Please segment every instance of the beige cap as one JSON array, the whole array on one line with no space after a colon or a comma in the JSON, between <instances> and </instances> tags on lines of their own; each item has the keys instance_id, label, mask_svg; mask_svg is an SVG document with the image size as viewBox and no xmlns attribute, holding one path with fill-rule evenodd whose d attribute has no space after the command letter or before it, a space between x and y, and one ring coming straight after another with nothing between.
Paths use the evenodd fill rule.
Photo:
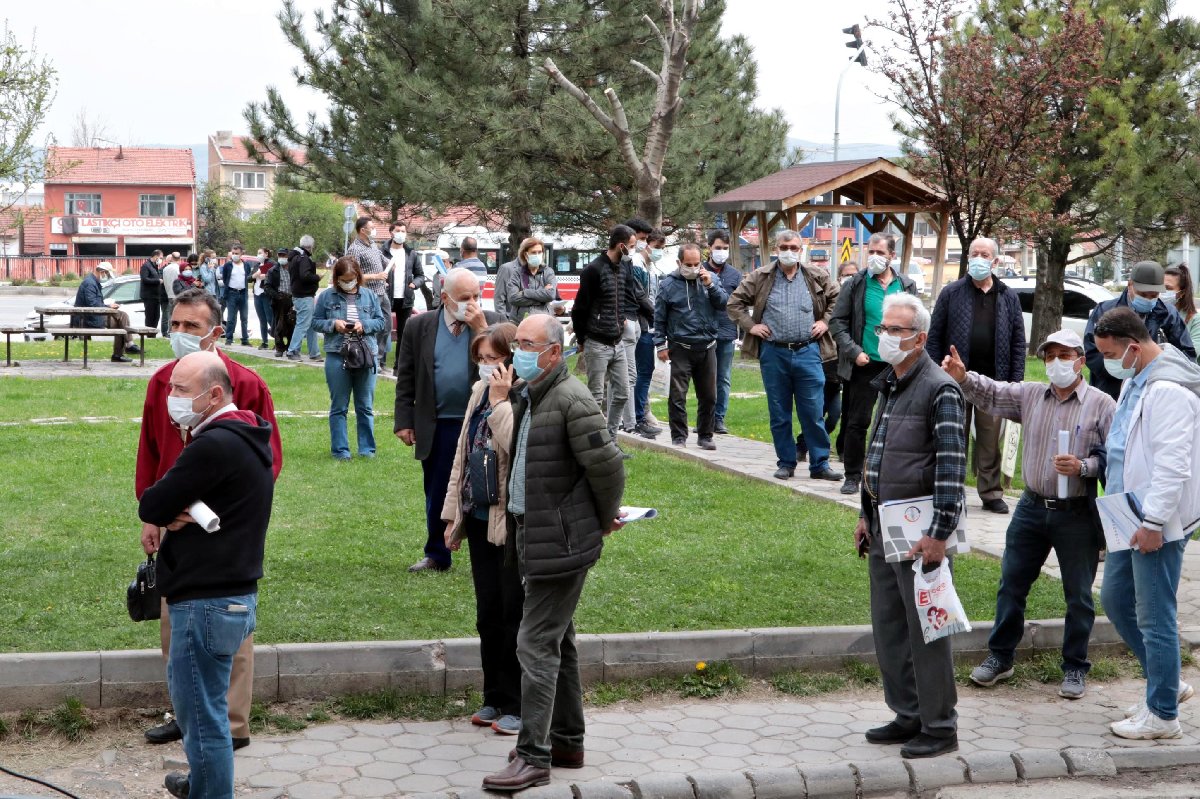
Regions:
<instances>
[{"instance_id":1,"label":"beige cap","mask_svg":"<svg viewBox=\"0 0 1200 799\"><path fill-rule=\"evenodd\" d=\"M1049 335L1045 341L1039 346L1036 352L1036 357L1042 357L1045 349L1052 344L1057 344L1075 349L1080 355L1084 355L1084 346L1083 342L1077 333L1068 329L1061 329Z\"/></svg>"},{"instance_id":2,"label":"beige cap","mask_svg":"<svg viewBox=\"0 0 1200 799\"><path fill-rule=\"evenodd\" d=\"M94 268L97 270L107 272L110 276L114 275L114 269L110 262L102 261Z\"/></svg>"}]
</instances>

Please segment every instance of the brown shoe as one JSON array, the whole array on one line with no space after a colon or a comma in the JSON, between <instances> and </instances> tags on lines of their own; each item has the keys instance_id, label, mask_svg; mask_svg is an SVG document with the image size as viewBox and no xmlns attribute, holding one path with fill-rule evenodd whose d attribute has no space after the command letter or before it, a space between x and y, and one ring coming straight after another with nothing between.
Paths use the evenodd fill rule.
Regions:
<instances>
[{"instance_id":1,"label":"brown shoe","mask_svg":"<svg viewBox=\"0 0 1200 799\"><path fill-rule=\"evenodd\" d=\"M556 747L551 747L551 763L552 767L575 769L584 767L584 751L569 751L560 749ZM508 761L511 762L517 757L517 751L514 747L508 754Z\"/></svg>"},{"instance_id":2,"label":"brown shoe","mask_svg":"<svg viewBox=\"0 0 1200 799\"><path fill-rule=\"evenodd\" d=\"M550 783L550 770L529 764L521 757L514 757L509 763L504 770L484 778L482 782L482 789L487 790L505 792L515 792L531 787L546 785Z\"/></svg>"}]
</instances>

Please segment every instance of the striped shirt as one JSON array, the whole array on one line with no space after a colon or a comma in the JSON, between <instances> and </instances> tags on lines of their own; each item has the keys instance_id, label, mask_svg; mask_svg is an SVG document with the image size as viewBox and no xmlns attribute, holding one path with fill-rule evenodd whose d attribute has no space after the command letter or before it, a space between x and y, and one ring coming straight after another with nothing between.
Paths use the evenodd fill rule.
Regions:
<instances>
[{"instance_id":1,"label":"striped shirt","mask_svg":"<svg viewBox=\"0 0 1200 799\"><path fill-rule=\"evenodd\" d=\"M933 447L936 453L934 473L933 501L934 517L927 535L944 542L953 534L963 508L963 488L966 476L966 450L964 438L965 410L961 395L950 386L943 386L934 397L934 436ZM864 475L868 494L872 497L878 497L880 476L889 419L896 402L896 375L889 369L881 396L885 403L867 452Z\"/></svg>"},{"instance_id":2,"label":"striped shirt","mask_svg":"<svg viewBox=\"0 0 1200 799\"><path fill-rule=\"evenodd\" d=\"M966 380L961 386L967 400L984 412L1023 424L1022 477L1029 490L1046 497L1057 497L1057 474L1053 466L1053 458L1058 452L1058 431L1067 430L1070 436L1069 453L1086 462L1089 479L1097 478L1102 467L1104 452L1116 405L1109 395L1081 380L1066 400L1060 400L1052 385L1034 382L1000 382L974 372L968 372ZM1084 479L1069 476L1067 497L1085 497L1088 493Z\"/></svg>"},{"instance_id":3,"label":"striped shirt","mask_svg":"<svg viewBox=\"0 0 1200 799\"><path fill-rule=\"evenodd\" d=\"M346 320L349 325L352 326L359 321L359 312L357 306L357 294L352 295L347 295L347 303L346 307L347 311L347 316Z\"/></svg>"},{"instance_id":4,"label":"striped shirt","mask_svg":"<svg viewBox=\"0 0 1200 799\"><path fill-rule=\"evenodd\" d=\"M361 272L366 275L384 272L387 267L383 254L375 245L365 244L360 238L356 237L347 248L347 255L355 258L359 265ZM365 282L381 301L381 306L387 306L387 280L371 280Z\"/></svg>"}]
</instances>

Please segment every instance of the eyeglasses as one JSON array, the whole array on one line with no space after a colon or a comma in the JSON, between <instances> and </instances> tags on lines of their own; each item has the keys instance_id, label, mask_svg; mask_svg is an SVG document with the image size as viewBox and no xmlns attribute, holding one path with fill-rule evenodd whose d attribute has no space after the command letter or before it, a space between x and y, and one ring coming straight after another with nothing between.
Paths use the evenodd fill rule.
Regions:
<instances>
[{"instance_id":1,"label":"eyeglasses","mask_svg":"<svg viewBox=\"0 0 1200 799\"><path fill-rule=\"evenodd\" d=\"M900 336L904 331L912 332L916 332L917 329L912 327L875 325L874 329L874 333L878 336L885 334L885 333L892 336Z\"/></svg>"},{"instance_id":2,"label":"eyeglasses","mask_svg":"<svg viewBox=\"0 0 1200 799\"><path fill-rule=\"evenodd\" d=\"M515 353L519 350L527 352L540 352L549 346L549 342L538 342L527 340L516 339L510 343L511 351Z\"/></svg>"},{"instance_id":3,"label":"eyeglasses","mask_svg":"<svg viewBox=\"0 0 1200 799\"><path fill-rule=\"evenodd\" d=\"M1056 360L1068 363L1072 363L1077 360L1082 356L1072 353L1057 356L1047 355L1043 356L1044 363L1048 365Z\"/></svg>"},{"instance_id":4,"label":"eyeglasses","mask_svg":"<svg viewBox=\"0 0 1200 799\"><path fill-rule=\"evenodd\" d=\"M780 251L789 251L798 252L802 249L800 245L778 245L777 248Z\"/></svg>"}]
</instances>

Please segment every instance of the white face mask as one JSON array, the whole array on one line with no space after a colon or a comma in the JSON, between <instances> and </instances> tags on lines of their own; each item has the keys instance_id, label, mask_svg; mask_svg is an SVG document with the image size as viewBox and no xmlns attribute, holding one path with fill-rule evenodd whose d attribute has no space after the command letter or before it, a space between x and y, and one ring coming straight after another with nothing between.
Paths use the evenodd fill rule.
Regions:
<instances>
[{"instance_id":1,"label":"white face mask","mask_svg":"<svg viewBox=\"0 0 1200 799\"><path fill-rule=\"evenodd\" d=\"M878 255L870 255L867 259L867 269L871 275L880 275L888 268L889 262L886 257Z\"/></svg>"},{"instance_id":2,"label":"white face mask","mask_svg":"<svg viewBox=\"0 0 1200 799\"><path fill-rule=\"evenodd\" d=\"M648 245L646 240L637 240L635 247L636 251L640 252L646 249Z\"/></svg>"},{"instance_id":3,"label":"white face mask","mask_svg":"<svg viewBox=\"0 0 1200 799\"><path fill-rule=\"evenodd\" d=\"M478 367L479 378L486 383L489 382L493 374L497 368L497 364L479 364Z\"/></svg>"},{"instance_id":4,"label":"white face mask","mask_svg":"<svg viewBox=\"0 0 1200 799\"><path fill-rule=\"evenodd\" d=\"M352 293L357 287L359 283L355 280L348 281L338 281L338 286L344 293Z\"/></svg>"},{"instance_id":5,"label":"white face mask","mask_svg":"<svg viewBox=\"0 0 1200 799\"><path fill-rule=\"evenodd\" d=\"M900 347L901 343L910 339L916 335L905 338L884 333L879 336L879 354L882 359L893 366L897 366L908 358L915 350L904 351Z\"/></svg>"},{"instance_id":6,"label":"white face mask","mask_svg":"<svg viewBox=\"0 0 1200 799\"><path fill-rule=\"evenodd\" d=\"M242 255L238 254L234 254L230 256L233 263L240 263Z\"/></svg>"},{"instance_id":7,"label":"white face mask","mask_svg":"<svg viewBox=\"0 0 1200 799\"><path fill-rule=\"evenodd\" d=\"M778 261L781 265L788 266L798 265L800 261L800 252L790 251L781 251L778 257Z\"/></svg>"},{"instance_id":8,"label":"white face mask","mask_svg":"<svg viewBox=\"0 0 1200 799\"><path fill-rule=\"evenodd\" d=\"M1046 366L1046 372L1050 381L1054 386L1065 389L1075 383L1078 376L1074 368L1075 361L1066 362L1056 359Z\"/></svg>"},{"instance_id":9,"label":"white face mask","mask_svg":"<svg viewBox=\"0 0 1200 799\"><path fill-rule=\"evenodd\" d=\"M528 266L534 268L535 270L542 265L543 257L543 253L531 253L526 256Z\"/></svg>"},{"instance_id":10,"label":"white face mask","mask_svg":"<svg viewBox=\"0 0 1200 799\"><path fill-rule=\"evenodd\" d=\"M452 299L446 298L445 304L447 309L454 320L458 322L466 322L466 303L458 303Z\"/></svg>"},{"instance_id":11,"label":"white face mask","mask_svg":"<svg viewBox=\"0 0 1200 799\"><path fill-rule=\"evenodd\" d=\"M170 333L170 342L172 350L176 358L182 358L187 355L201 350L201 343L204 337L211 335L215 329L213 326L203 337L192 334L176 331ZM211 343L208 349L212 350Z\"/></svg>"},{"instance_id":12,"label":"white face mask","mask_svg":"<svg viewBox=\"0 0 1200 799\"><path fill-rule=\"evenodd\" d=\"M396 244L403 244L406 240L406 233L402 232L397 232L392 234L392 241Z\"/></svg>"},{"instance_id":13,"label":"white face mask","mask_svg":"<svg viewBox=\"0 0 1200 799\"><path fill-rule=\"evenodd\" d=\"M174 422L182 428L189 429L196 427L204 418L204 411L198 412L193 409L195 400L206 395L207 391L193 398L169 396L167 400L168 413Z\"/></svg>"},{"instance_id":14,"label":"white face mask","mask_svg":"<svg viewBox=\"0 0 1200 799\"><path fill-rule=\"evenodd\" d=\"M1124 380L1134 377L1137 373L1135 359L1135 364L1127 368L1123 364L1132 345L1128 345L1120 358L1114 359L1104 358L1104 366L1111 376L1119 380Z\"/></svg>"},{"instance_id":15,"label":"white face mask","mask_svg":"<svg viewBox=\"0 0 1200 799\"><path fill-rule=\"evenodd\" d=\"M728 260L729 254L729 249L712 249L710 256L711 260L714 264L723 265Z\"/></svg>"}]
</instances>

